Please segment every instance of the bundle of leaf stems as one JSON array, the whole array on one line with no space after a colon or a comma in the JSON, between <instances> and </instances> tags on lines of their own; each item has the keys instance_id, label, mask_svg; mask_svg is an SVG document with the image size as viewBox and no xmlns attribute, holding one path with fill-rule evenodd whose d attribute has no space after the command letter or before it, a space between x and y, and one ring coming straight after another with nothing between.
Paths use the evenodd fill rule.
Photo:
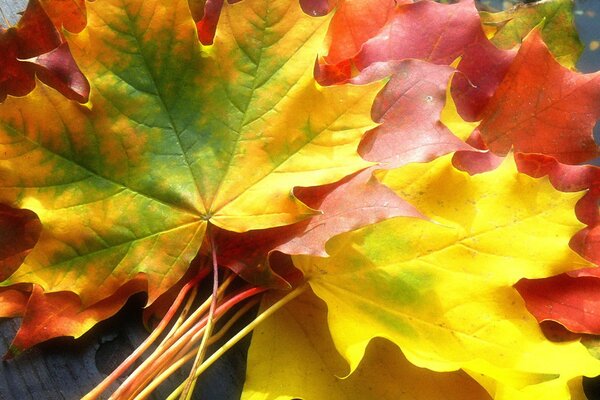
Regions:
<instances>
[{"instance_id":1,"label":"bundle of leaf stems","mask_svg":"<svg viewBox=\"0 0 600 400\"><path fill-rule=\"evenodd\" d=\"M251 332L260 323L303 292L307 286L301 286L290 292L279 301L264 311L220 347L211 355L205 359L208 347L223 338L237 321L260 302L258 295L264 292L266 288L247 285L231 294L224 294L238 275L227 271L224 276L223 281L219 284L219 268L214 243L211 244L212 266L206 265L187 283L181 289L166 313L145 341L108 376L81 400L95 400L134 365L133 364L162 336L162 340L154 350L123 382L108 400L138 400L145 399L170 376L193 359L193 363L187 379L169 395L168 400L191 400L197 378L221 356ZM211 271L213 277L212 294L192 312L193 307L198 295L198 288ZM246 301L223 325L217 332L213 332L215 324L234 307ZM163 334L179 311L179 315L166 335Z\"/></svg>"}]
</instances>

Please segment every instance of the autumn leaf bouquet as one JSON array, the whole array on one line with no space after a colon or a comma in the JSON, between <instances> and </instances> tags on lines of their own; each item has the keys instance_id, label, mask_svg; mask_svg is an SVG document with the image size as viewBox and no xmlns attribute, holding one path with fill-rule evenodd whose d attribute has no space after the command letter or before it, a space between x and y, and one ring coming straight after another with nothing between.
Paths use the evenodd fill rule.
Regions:
<instances>
[{"instance_id":1,"label":"autumn leaf bouquet","mask_svg":"<svg viewBox=\"0 0 600 400\"><path fill-rule=\"evenodd\" d=\"M118 369L84 398L94 399L121 383L110 399L143 399L180 367L191 372L169 398L191 399L197 377L239 340L253 331L242 399L582 399L582 378L600 375L593 337L600 332L599 229L600 169L584 164L600 154L591 132L600 114L600 73L579 74L574 67L582 47L573 26L571 0L546 0L497 13L479 12L473 0L442 4L427 0L244 0L231 4L222 0L32 0L18 25L0 32L0 274L0 317L23 317L7 357L13 357L37 343L59 336L79 337L97 323L115 314L133 293L146 292L149 337ZM259 307L257 318L240 330L230 330L237 319ZM564 334L549 340L543 321L559 322ZM207 346L223 337L226 343L211 354ZM201 297L200 285L211 287L209 297Z\"/></svg>"}]
</instances>

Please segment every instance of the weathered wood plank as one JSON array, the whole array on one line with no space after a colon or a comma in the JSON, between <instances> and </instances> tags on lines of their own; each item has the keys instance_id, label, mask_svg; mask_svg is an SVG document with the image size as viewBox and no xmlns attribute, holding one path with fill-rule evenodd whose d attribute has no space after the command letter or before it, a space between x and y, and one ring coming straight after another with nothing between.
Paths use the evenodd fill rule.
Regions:
<instances>
[{"instance_id":1,"label":"weathered wood plank","mask_svg":"<svg viewBox=\"0 0 600 400\"><path fill-rule=\"evenodd\" d=\"M102 380L107 375L144 340L148 333L144 330L141 320L142 297L138 296L128 303L126 307L113 318L100 324L82 338L76 340L64 338L51 341L38 346L14 359L0 363L0 400L74 400L80 398ZM240 398L245 372L246 353L249 340L247 339L231 350L210 369L205 374L196 389L195 398L223 400L236 400ZM19 320L0 320L0 355L6 353L10 340L18 328ZM151 399L162 400L187 376L187 369L176 374L154 394Z\"/></svg>"},{"instance_id":2,"label":"weathered wood plank","mask_svg":"<svg viewBox=\"0 0 600 400\"><path fill-rule=\"evenodd\" d=\"M0 25L6 27L7 23L10 25L14 25L18 20L20 16L18 12L22 12L25 8L28 0L0 0Z\"/></svg>"}]
</instances>

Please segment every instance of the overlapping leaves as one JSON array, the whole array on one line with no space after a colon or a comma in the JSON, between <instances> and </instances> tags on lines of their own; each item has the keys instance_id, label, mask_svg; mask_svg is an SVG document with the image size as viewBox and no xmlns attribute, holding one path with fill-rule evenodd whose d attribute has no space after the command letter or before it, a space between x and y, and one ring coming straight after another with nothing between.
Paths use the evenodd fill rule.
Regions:
<instances>
[{"instance_id":1,"label":"overlapping leaves","mask_svg":"<svg viewBox=\"0 0 600 400\"><path fill-rule=\"evenodd\" d=\"M554 380L561 380L565 392L569 380L582 374L595 374L599 366L581 344L555 345L545 339L512 286L522 277L544 276L588 264L565 245L580 226L571 210L579 194L558 194L547 181L538 181L518 173L509 159L498 170L473 177L455 170L447 156L432 163L411 166L388 172L383 181L436 221L393 219L335 238L328 243L329 259L295 258L294 262L305 274L314 292L328 304L328 319L334 342L354 370L372 337L384 337L399 345L408 359L416 365L439 371L465 369L499 398L516 396L521 389L507 374L515 374L520 384L545 386ZM360 330L350 328L357 319L366 325ZM526 387L521 395L537 389ZM488 383L480 374L492 379ZM431 195L434 189L440 197Z\"/></svg>"},{"instance_id":2,"label":"overlapping leaves","mask_svg":"<svg viewBox=\"0 0 600 400\"><path fill-rule=\"evenodd\" d=\"M200 49L185 0L167 5L144 2L101 2L88 4L88 25L79 35L66 35L74 55L92 86L89 106L79 106L40 84L28 97L8 99L2 106L3 163L2 202L36 211L44 227L40 240L23 265L3 285L25 282L39 285L47 292L74 291L88 307L115 293L125 282L142 274L147 279L151 302L180 278L199 249L208 222L236 231L285 225L316 214L289 193L294 186L329 183L368 165L355 153L362 131L374 125L369 116L370 103L380 84L319 88L310 77L314 58L327 24L327 18L312 19L285 2L255 2L225 8L218 40L212 48Z\"/></svg>"},{"instance_id":3,"label":"overlapping leaves","mask_svg":"<svg viewBox=\"0 0 600 400\"><path fill-rule=\"evenodd\" d=\"M54 336L80 334L119 309L130 294L147 289L151 303L182 279L193 258L217 249L220 264L251 282L281 287L308 284L311 288L255 332L244 398L428 398L416 382L435 381L430 394L453 391L457 398L568 398L582 393L578 378L600 374L600 363L577 341L559 344L546 340L527 307L540 319L561 319L534 311L549 304L539 297L531 281L570 271L570 277L595 276L588 267L598 262L598 168L567 165L584 162L599 153L590 133L600 110L600 79L597 74L581 75L571 70L579 51L567 1L557 0L480 18L472 0L449 5L430 2L359 0L319 1L262 0L187 2L97 0L93 2L40 0L46 23L67 29L55 39L67 49L91 85L88 104L75 103L39 81L31 93L12 93L0 108L0 225L12 234L0 236L1 316L25 316L13 352ZM262 302L265 309L279 294L274 290ZM552 291L560 305L562 284ZM315 384L306 389L306 376Z\"/></svg>"},{"instance_id":4,"label":"overlapping leaves","mask_svg":"<svg viewBox=\"0 0 600 400\"><path fill-rule=\"evenodd\" d=\"M48 85L61 92L64 96L82 103L87 101L89 93L89 84L77 66L69 51L68 45L64 41L59 31L62 25L54 26L51 17L46 13L47 9L54 10L57 5L60 9L60 1L50 0L41 1L31 0L17 25L7 29L0 27L0 50L2 54L0 61L0 101L4 100L7 95L22 96L34 89L36 77Z\"/></svg>"}]
</instances>

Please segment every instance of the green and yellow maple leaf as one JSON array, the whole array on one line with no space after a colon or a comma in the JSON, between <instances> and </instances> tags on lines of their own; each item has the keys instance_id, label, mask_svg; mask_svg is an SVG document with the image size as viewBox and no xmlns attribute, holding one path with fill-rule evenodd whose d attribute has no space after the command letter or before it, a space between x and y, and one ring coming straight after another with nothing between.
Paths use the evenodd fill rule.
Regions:
<instances>
[{"instance_id":1,"label":"green and yellow maple leaf","mask_svg":"<svg viewBox=\"0 0 600 400\"><path fill-rule=\"evenodd\" d=\"M556 59L566 67L573 69L584 47L575 28L573 12L574 2L570 0L554 0L550 1L536 2L529 4L518 4L513 8L503 11L494 13L484 12L480 13L482 24L493 29L491 40L498 47L508 49L518 45L532 29L541 23L543 40L548 46Z\"/></svg>"},{"instance_id":2,"label":"green and yellow maple leaf","mask_svg":"<svg viewBox=\"0 0 600 400\"><path fill-rule=\"evenodd\" d=\"M465 370L497 399L536 398L569 398L569 382L582 375L595 377L600 371L600 364L579 342L553 343L545 339L535 320L528 312L513 285L521 278L549 276L589 264L568 247L568 240L582 226L574 216L573 207L581 193L558 193L546 179L536 179L518 173L512 159L507 159L497 170L472 177L453 168L449 154L427 164L414 164L380 174L382 182L407 199L432 220L401 218L390 219L331 239L326 246L331 258L293 256L295 265L303 271L312 289L327 304L329 325L335 346L354 371L358 366L368 344L375 337L383 337L397 344L412 364L436 371Z\"/></svg>"},{"instance_id":3,"label":"green and yellow maple leaf","mask_svg":"<svg viewBox=\"0 0 600 400\"><path fill-rule=\"evenodd\" d=\"M39 284L46 292L73 291L81 297L84 308L112 295L124 283L140 275L147 277L150 302L174 284L183 274L200 247L208 222L235 232L290 224L316 214L292 195L294 186L312 186L332 182L369 165L355 152L363 132L374 126L368 111L380 85L321 87L312 78L313 65L327 28L328 18L313 18L303 14L298 4L290 1L250 0L224 7L214 45L205 48L199 44L187 1L126 1L108 0L86 3L87 25L79 34L65 33L74 58L92 85L89 104L72 103L39 82L35 90L23 98L10 98L0 106L1 202L37 212L44 227L39 242L23 264L2 286L25 282Z\"/></svg>"}]
</instances>

